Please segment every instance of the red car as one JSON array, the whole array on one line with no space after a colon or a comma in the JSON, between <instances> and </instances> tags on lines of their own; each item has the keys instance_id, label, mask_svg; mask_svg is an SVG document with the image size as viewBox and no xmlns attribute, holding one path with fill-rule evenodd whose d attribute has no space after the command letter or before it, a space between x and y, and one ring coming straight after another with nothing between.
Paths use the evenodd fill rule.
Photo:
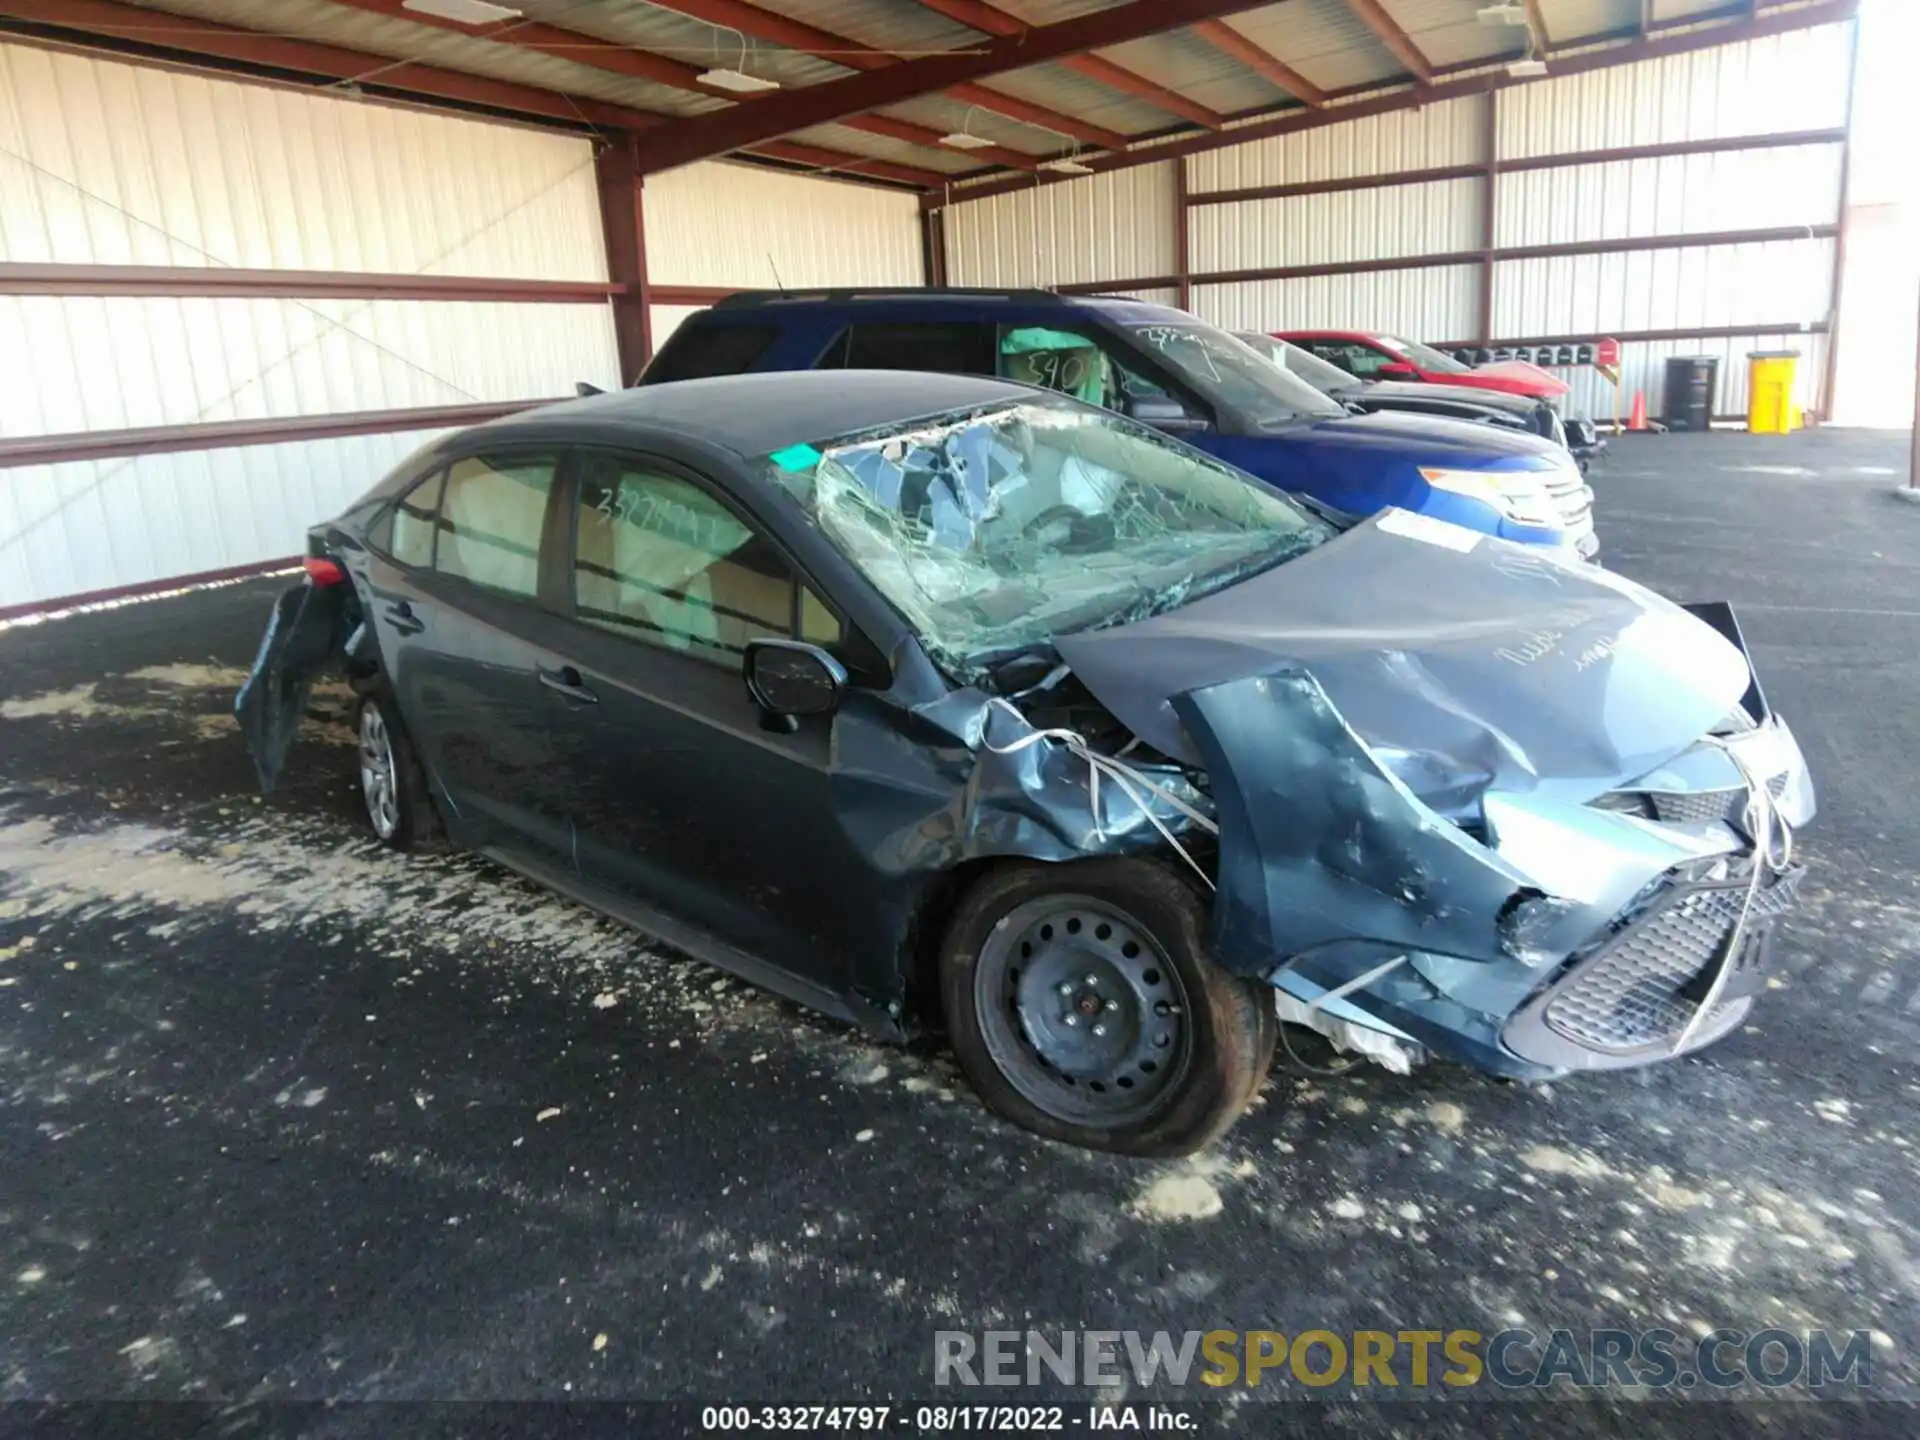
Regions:
<instances>
[{"instance_id":1,"label":"red car","mask_svg":"<svg viewBox=\"0 0 1920 1440\"><path fill-rule=\"evenodd\" d=\"M1569 386L1549 373L1527 362L1507 361L1472 368L1425 344L1406 341L1383 333L1353 330L1273 331L1276 337L1290 342L1364 380L1414 381L1489 389L1546 400L1567 394Z\"/></svg>"}]
</instances>

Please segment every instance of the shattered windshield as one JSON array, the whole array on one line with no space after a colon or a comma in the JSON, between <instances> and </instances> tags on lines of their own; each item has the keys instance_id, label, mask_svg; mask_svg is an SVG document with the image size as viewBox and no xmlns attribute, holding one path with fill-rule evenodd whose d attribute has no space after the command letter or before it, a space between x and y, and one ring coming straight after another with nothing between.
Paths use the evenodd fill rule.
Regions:
<instances>
[{"instance_id":1,"label":"shattered windshield","mask_svg":"<svg viewBox=\"0 0 1920 1440\"><path fill-rule=\"evenodd\" d=\"M978 679L993 662L1071 631L1138 620L1178 606L1308 550L1335 533L1326 523L1239 472L1123 417L1073 406L1024 401L782 450L769 457L777 483L797 498L833 543L907 620L937 663L962 679Z\"/></svg>"},{"instance_id":2,"label":"shattered windshield","mask_svg":"<svg viewBox=\"0 0 1920 1440\"><path fill-rule=\"evenodd\" d=\"M1232 335L1208 325L1158 323L1132 327L1139 340L1215 405L1225 407L1260 429L1276 428L1308 419L1337 418L1347 414L1344 408L1284 369L1278 367Z\"/></svg>"}]
</instances>

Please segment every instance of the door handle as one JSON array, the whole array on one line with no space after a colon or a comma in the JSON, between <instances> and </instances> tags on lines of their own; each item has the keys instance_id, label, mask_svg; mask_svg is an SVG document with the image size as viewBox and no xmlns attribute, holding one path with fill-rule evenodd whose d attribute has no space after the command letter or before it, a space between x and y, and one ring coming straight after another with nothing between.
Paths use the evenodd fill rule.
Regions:
<instances>
[{"instance_id":1,"label":"door handle","mask_svg":"<svg viewBox=\"0 0 1920 1440\"><path fill-rule=\"evenodd\" d=\"M395 630L404 635L419 634L425 627L425 622L416 615L409 602L402 600L389 605L384 612Z\"/></svg>"},{"instance_id":2,"label":"door handle","mask_svg":"<svg viewBox=\"0 0 1920 1440\"><path fill-rule=\"evenodd\" d=\"M596 693L585 684L579 671L571 665L565 665L554 671L541 668L536 671L540 684L573 700L589 703L596 703L598 698Z\"/></svg>"}]
</instances>

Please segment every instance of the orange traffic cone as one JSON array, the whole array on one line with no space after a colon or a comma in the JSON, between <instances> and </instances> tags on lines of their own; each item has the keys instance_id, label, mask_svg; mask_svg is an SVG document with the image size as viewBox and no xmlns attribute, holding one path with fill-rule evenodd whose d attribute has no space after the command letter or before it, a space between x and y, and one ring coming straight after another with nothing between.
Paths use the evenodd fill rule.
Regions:
<instances>
[{"instance_id":1,"label":"orange traffic cone","mask_svg":"<svg viewBox=\"0 0 1920 1440\"><path fill-rule=\"evenodd\" d=\"M1644 391L1636 390L1632 404L1627 429L1632 432L1641 432L1647 429L1647 411Z\"/></svg>"}]
</instances>

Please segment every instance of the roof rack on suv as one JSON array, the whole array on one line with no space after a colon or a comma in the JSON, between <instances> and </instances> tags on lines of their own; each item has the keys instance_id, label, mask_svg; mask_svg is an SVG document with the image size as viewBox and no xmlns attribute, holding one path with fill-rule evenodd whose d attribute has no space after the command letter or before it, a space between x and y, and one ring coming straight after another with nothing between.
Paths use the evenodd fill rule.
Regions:
<instances>
[{"instance_id":1,"label":"roof rack on suv","mask_svg":"<svg viewBox=\"0 0 1920 1440\"><path fill-rule=\"evenodd\" d=\"M930 297L955 296L998 299L1031 303L1066 299L1050 290L955 287L902 287L801 289L791 290L742 290L729 295L714 303L716 309L749 308L764 305L798 301L819 301L840 302L869 299L922 299Z\"/></svg>"}]
</instances>

